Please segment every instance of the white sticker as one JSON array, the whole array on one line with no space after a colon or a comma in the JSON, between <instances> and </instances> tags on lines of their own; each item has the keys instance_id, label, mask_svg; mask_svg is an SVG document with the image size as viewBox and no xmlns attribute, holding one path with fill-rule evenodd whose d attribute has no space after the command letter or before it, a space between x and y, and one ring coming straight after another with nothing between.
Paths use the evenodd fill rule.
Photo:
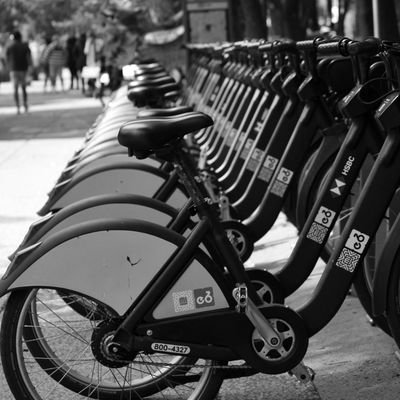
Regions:
<instances>
[{"instance_id":1,"label":"white sticker","mask_svg":"<svg viewBox=\"0 0 400 400\"><path fill-rule=\"evenodd\" d=\"M245 131L244 133L243 131L239 136L239 137L235 145L235 150L236 150L241 146L245 139L246 135Z\"/></svg>"},{"instance_id":2,"label":"white sticker","mask_svg":"<svg viewBox=\"0 0 400 400\"><path fill-rule=\"evenodd\" d=\"M330 227L336 214L335 212L325 207L321 206L314 220L316 222L326 227Z\"/></svg>"},{"instance_id":3,"label":"white sticker","mask_svg":"<svg viewBox=\"0 0 400 400\"><path fill-rule=\"evenodd\" d=\"M369 238L369 236L357 230L353 229L350 234L348 240L347 240L345 245L346 247L355 251L361 255L364 251L366 245L367 245Z\"/></svg>"},{"instance_id":4,"label":"white sticker","mask_svg":"<svg viewBox=\"0 0 400 400\"><path fill-rule=\"evenodd\" d=\"M229 145L233 143L234 139L237 134L237 130L236 129L232 129L229 134L227 141L228 146Z\"/></svg>"},{"instance_id":5,"label":"white sticker","mask_svg":"<svg viewBox=\"0 0 400 400\"><path fill-rule=\"evenodd\" d=\"M264 167L269 169L274 171L277 165L279 160L273 156L267 155L263 165Z\"/></svg>"},{"instance_id":6,"label":"white sticker","mask_svg":"<svg viewBox=\"0 0 400 400\"><path fill-rule=\"evenodd\" d=\"M280 170L278 175L276 179L281 182L286 183L284 184L288 185L293 175L293 171L290 170L286 168L282 167Z\"/></svg>"},{"instance_id":7,"label":"white sticker","mask_svg":"<svg viewBox=\"0 0 400 400\"><path fill-rule=\"evenodd\" d=\"M171 353L180 354L189 354L190 352L190 347L186 346L161 343L152 343L151 346L152 350L159 352Z\"/></svg>"},{"instance_id":8,"label":"white sticker","mask_svg":"<svg viewBox=\"0 0 400 400\"><path fill-rule=\"evenodd\" d=\"M260 162L264 153L263 151L257 148L255 148L252 154L251 158L255 160Z\"/></svg>"},{"instance_id":9,"label":"white sticker","mask_svg":"<svg viewBox=\"0 0 400 400\"><path fill-rule=\"evenodd\" d=\"M241 152L240 157L243 159L245 159L248 155L254 142L254 140L252 139L247 139L247 140L244 147Z\"/></svg>"}]
</instances>

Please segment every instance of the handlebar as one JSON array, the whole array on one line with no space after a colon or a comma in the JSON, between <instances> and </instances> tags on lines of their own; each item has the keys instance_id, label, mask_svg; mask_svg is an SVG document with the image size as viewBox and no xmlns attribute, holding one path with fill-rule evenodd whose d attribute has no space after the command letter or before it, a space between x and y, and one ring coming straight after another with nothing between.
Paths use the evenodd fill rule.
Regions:
<instances>
[{"instance_id":1,"label":"handlebar","mask_svg":"<svg viewBox=\"0 0 400 400\"><path fill-rule=\"evenodd\" d=\"M382 43L380 39L374 38L369 38L359 42L353 41L348 43L346 47L347 47L347 51L350 56L354 56L365 55L371 56L376 54L380 51L382 47Z\"/></svg>"},{"instance_id":2,"label":"handlebar","mask_svg":"<svg viewBox=\"0 0 400 400\"><path fill-rule=\"evenodd\" d=\"M336 56L338 55L345 56L349 55L347 53L346 47L347 43L352 40L347 38L343 38L338 41L323 43L317 45L317 53L318 55L329 56Z\"/></svg>"},{"instance_id":3,"label":"handlebar","mask_svg":"<svg viewBox=\"0 0 400 400\"><path fill-rule=\"evenodd\" d=\"M370 38L363 41L355 41L347 38L343 38L337 42L322 43L317 45L317 52L319 55L330 56L340 55L343 56L350 56L354 57L364 55L371 56L376 54L380 51L382 47L382 41L376 38Z\"/></svg>"},{"instance_id":4,"label":"handlebar","mask_svg":"<svg viewBox=\"0 0 400 400\"><path fill-rule=\"evenodd\" d=\"M291 40L286 40L288 41L277 41L264 44L263 44L259 46L259 50L262 52L286 53L297 53L296 42Z\"/></svg>"}]
</instances>

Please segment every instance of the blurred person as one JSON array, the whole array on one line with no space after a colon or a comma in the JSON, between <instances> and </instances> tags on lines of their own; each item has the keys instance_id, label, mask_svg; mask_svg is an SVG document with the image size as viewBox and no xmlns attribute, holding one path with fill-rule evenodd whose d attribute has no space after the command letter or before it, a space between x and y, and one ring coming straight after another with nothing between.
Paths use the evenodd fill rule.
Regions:
<instances>
[{"instance_id":1,"label":"blurred person","mask_svg":"<svg viewBox=\"0 0 400 400\"><path fill-rule=\"evenodd\" d=\"M80 51L78 42L76 36L71 36L67 38L66 46L67 66L70 72L71 79L70 86L71 91L74 87L74 81L76 81L76 88L79 89L78 62L79 64Z\"/></svg>"},{"instance_id":2,"label":"blurred person","mask_svg":"<svg viewBox=\"0 0 400 400\"><path fill-rule=\"evenodd\" d=\"M46 47L44 57L47 61L49 66L49 74L50 80L52 87L53 93L56 89L56 85L57 77L60 79L62 92L64 89L64 82L62 74L62 70L66 64L66 53L58 35L54 35L51 43Z\"/></svg>"},{"instance_id":3,"label":"blurred person","mask_svg":"<svg viewBox=\"0 0 400 400\"><path fill-rule=\"evenodd\" d=\"M96 38L96 36L94 32L90 32L89 36L86 39L84 49L84 53L86 57L86 65L89 66L93 66L98 65L99 57L101 53L103 42L100 38Z\"/></svg>"},{"instance_id":4,"label":"blurred person","mask_svg":"<svg viewBox=\"0 0 400 400\"><path fill-rule=\"evenodd\" d=\"M14 98L17 109L17 113L20 114L19 87L21 87L23 104L24 106L25 112L28 112L28 99L26 87L27 85L27 77L32 65L31 51L27 43L22 42L22 37L20 31L15 31L12 36L13 37L13 41L8 47L6 51L6 60L10 73L10 77L13 84L14 92Z\"/></svg>"},{"instance_id":5,"label":"blurred person","mask_svg":"<svg viewBox=\"0 0 400 400\"><path fill-rule=\"evenodd\" d=\"M84 50L85 60L87 69L94 69L94 67L100 67L100 58L103 45L103 41L101 38L97 38L95 33L92 30L87 37L85 43ZM96 78L92 77L90 78L83 76L83 84L87 84L88 88L88 93L86 94L90 96L94 94L93 93L97 76Z\"/></svg>"},{"instance_id":6,"label":"blurred person","mask_svg":"<svg viewBox=\"0 0 400 400\"><path fill-rule=\"evenodd\" d=\"M48 61L45 57L47 48L51 42L51 38L47 36L44 40L44 44L41 51L40 60L40 66L44 76L43 92L46 92L48 82L50 81L49 70L49 66Z\"/></svg>"},{"instance_id":7,"label":"blurred person","mask_svg":"<svg viewBox=\"0 0 400 400\"><path fill-rule=\"evenodd\" d=\"M84 52L85 45L86 41L86 34L82 32L79 37L77 42L79 51L79 56L77 60L77 69L78 75L81 81L82 93L85 93L85 82L83 77L82 76L82 71L84 66L86 66L86 56Z\"/></svg>"}]
</instances>

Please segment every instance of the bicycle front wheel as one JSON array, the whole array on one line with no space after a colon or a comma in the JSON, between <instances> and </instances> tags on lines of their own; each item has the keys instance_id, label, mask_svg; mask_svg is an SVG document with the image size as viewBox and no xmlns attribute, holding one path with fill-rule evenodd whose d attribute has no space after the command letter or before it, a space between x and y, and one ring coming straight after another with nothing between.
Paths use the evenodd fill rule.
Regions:
<instances>
[{"instance_id":1,"label":"bicycle front wheel","mask_svg":"<svg viewBox=\"0 0 400 400\"><path fill-rule=\"evenodd\" d=\"M108 400L135 399L176 399L207 400L215 397L222 382L222 374L216 372L214 362L157 353L153 354L139 353L132 362L113 362L106 358L97 343L96 332L114 318L113 312L100 303L96 308L97 316L102 315L102 320L90 318L79 313L65 303L56 290L44 289L40 288L17 291L10 295L4 313L1 330L1 356L5 375L11 390L17 399L41 400L60 399L65 400L91 398Z\"/></svg>"}]
</instances>

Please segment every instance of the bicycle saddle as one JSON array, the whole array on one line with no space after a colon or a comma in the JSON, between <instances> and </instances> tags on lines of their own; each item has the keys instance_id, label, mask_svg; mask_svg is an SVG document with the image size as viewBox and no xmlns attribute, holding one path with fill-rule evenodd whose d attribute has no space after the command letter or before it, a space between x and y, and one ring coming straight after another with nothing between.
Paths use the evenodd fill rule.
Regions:
<instances>
[{"instance_id":1,"label":"bicycle saddle","mask_svg":"<svg viewBox=\"0 0 400 400\"><path fill-rule=\"evenodd\" d=\"M164 117L176 116L185 113L192 112L193 108L189 106L178 106L163 109L165 108L159 108L149 109L139 110L136 118Z\"/></svg>"},{"instance_id":2,"label":"bicycle saddle","mask_svg":"<svg viewBox=\"0 0 400 400\"><path fill-rule=\"evenodd\" d=\"M203 113L194 111L173 117L161 117L135 120L124 124L120 129L118 135L118 140L121 145L127 147L130 156L134 155L139 159L147 158L151 153L161 149L167 145L183 137L187 134L212 125L213 121L210 116Z\"/></svg>"},{"instance_id":3,"label":"bicycle saddle","mask_svg":"<svg viewBox=\"0 0 400 400\"><path fill-rule=\"evenodd\" d=\"M162 85L150 86L139 86L128 90L128 95L129 100L147 103L149 99L154 98L160 97L164 95L169 92L174 91L178 89L178 85L175 83L167 83Z\"/></svg>"},{"instance_id":4,"label":"bicycle saddle","mask_svg":"<svg viewBox=\"0 0 400 400\"><path fill-rule=\"evenodd\" d=\"M145 81L151 79L156 79L161 78L166 76L170 76L166 71L152 74L145 74L137 76L135 76L134 80L137 81Z\"/></svg>"},{"instance_id":5,"label":"bicycle saddle","mask_svg":"<svg viewBox=\"0 0 400 400\"><path fill-rule=\"evenodd\" d=\"M163 95L163 99L166 101L170 100L171 101L176 101L180 94L181 93L177 90L173 90L173 91L168 92Z\"/></svg>"},{"instance_id":6,"label":"bicycle saddle","mask_svg":"<svg viewBox=\"0 0 400 400\"><path fill-rule=\"evenodd\" d=\"M173 83L175 82L173 78L168 75L164 75L166 76L156 78L156 79L151 78L147 78L142 80L135 81L132 81L128 83L128 90L136 87L143 86L158 86L169 83Z\"/></svg>"},{"instance_id":7,"label":"bicycle saddle","mask_svg":"<svg viewBox=\"0 0 400 400\"><path fill-rule=\"evenodd\" d=\"M156 68L162 68L162 67L158 62L154 61L155 62L147 63L143 63L135 64L138 69L146 70L150 70Z\"/></svg>"},{"instance_id":8,"label":"bicycle saddle","mask_svg":"<svg viewBox=\"0 0 400 400\"><path fill-rule=\"evenodd\" d=\"M161 67L155 67L153 68L145 68L147 69L139 68L135 69L135 76L144 75L148 75L157 74L161 72L165 72L165 69Z\"/></svg>"}]
</instances>

